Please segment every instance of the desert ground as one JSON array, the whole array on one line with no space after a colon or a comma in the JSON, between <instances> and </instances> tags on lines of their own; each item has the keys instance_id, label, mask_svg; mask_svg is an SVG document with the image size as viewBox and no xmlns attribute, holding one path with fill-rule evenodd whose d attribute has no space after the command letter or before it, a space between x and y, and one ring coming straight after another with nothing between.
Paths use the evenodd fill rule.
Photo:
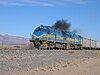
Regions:
<instances>
[{"instance_id":1,"label":"desert ground","mask_svg":"<svg viewBox=\"0 0 100 75\"><path fill-rule=\"evenodd\" d=\"M0 75L100 75L100 51L98 50L35 50L37 49L30 50L10 50L2 49L4 50L0 50Z\"/></svg>"}]
</instances>

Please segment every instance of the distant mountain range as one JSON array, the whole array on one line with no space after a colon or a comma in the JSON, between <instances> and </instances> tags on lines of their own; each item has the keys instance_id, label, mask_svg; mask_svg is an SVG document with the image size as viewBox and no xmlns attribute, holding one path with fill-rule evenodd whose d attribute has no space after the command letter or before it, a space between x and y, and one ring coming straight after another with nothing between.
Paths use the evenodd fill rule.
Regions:
<instances>
[{"instance_id":1,"label":"distant mountain range","mask_svg":"<svg viewBox=\"0 0 100 75\"><path fill-rule=\"evenodd\" d=\"M28 44L28 38L21 37L17 36L7 35L1 35L0 33L0 44L8 45L12 45L23 44Z\"/></svg>"}]
</instances>

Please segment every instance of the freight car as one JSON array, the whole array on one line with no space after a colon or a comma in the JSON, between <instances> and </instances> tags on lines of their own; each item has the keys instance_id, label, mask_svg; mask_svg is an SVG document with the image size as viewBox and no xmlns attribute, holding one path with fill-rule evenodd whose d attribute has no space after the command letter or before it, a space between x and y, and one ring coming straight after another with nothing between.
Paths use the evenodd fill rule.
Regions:
<instances>
[{"instance_id":1,"label":"freight car","mask_svg":"<svg viewBox=\"0 0 100 75\"><path fill-rule=\"evenodd\" d=\"M98 41L87 38L82 37L82 47L83 49L94 50L95 49L100 50L100 41Z\"/></svg>"},{"instance_id":2,"label":"freight car","mask_svg":"<svg viewBox=\"0 0 100 75\"><path fill-rule=\"evenodd\" d=\"M31 36L30 43L31 46L34 47L41 49L100 49L100 42L98 41L93 40L91 39L85 38L73 32L67 31L63 30L65 31L61 31L58 29L56 29L50 26L45 26L41 25L35 29Z\"/></svg>"}]
</instances>

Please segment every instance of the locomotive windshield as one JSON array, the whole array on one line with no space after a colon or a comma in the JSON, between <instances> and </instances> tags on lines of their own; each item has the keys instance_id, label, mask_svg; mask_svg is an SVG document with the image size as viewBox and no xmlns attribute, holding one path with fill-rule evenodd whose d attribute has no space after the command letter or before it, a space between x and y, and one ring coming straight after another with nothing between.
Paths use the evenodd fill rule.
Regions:
<instances>
[{"instance_id":1,"label":"locomotive windshield","mask_svg":"<svg viewBox=\"0 0 100 75\"><path fill-rule=\"evenodd\" d=\"M37 27L34 32L34 33L38 32L38 33L42 32L46 34L50 34L50 27L49 26L47 27L42 25L38 27Z\"/></svg>"},{"instance_id":2,"label":"locomotive windshield","mask_svg":"<svg viewBox=\"0 0 100 75\"><path fill-rule=\"evenodd\" d=\"M38 27L34 30L37 31L41 31L43 29L39 27Z\"/></svg>"},{"instance_id":3,"label":"locomotive windshield","mask_svg":"<svg viewBox=\"0 0 100 75\"><path fill-rule=\"evenodd\" d=\"M40 26L35 29L35 31L39 31L43 30L43 25Z\"/></svg>"}]
</instances>

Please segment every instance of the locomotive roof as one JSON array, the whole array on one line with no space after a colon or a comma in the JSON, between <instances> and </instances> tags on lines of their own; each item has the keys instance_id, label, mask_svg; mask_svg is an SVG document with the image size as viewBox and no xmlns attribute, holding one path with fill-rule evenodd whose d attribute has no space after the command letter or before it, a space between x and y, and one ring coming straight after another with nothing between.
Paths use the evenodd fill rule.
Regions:
<instances>
[{"instance_id":1,"label":"locomotive roof","mask_svg":"<svg viewBox=\"0 0 100 75\"><path fill-rule=\"evenodd\" d=\"M50 34L55 35L56 34L58 36L69 38L75 38L80 39L81 37L81 36L73 32L68 31L64 31L62 35L62 32L58 29L55 30L53 27L49 26L45 26L41 25L35 29L33 33L34 34L38 36L42 35L43 34Z\"/></svg>"}]
</instances>

